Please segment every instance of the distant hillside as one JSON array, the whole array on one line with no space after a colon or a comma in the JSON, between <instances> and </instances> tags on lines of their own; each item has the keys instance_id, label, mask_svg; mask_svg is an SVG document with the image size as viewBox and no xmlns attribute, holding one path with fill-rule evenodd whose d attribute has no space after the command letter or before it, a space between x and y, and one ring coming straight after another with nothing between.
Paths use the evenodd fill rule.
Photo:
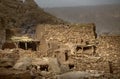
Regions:
<instances>
[{"instance_id":1,"label":"distant hillside","mask_svg":"<svg viewBox=\"0 0 120 79\"><path fill-rule=\"evenodd\" d=\"M51 24L56 24L62 22L62 21L53 16L48 13L44 12L44 10L38 7L38 6L35 2L34 0L25 0L25 2L24 2L21 0L0 0L0 28L4 28L15 27L24 27L33 26L39 23L46 24L46 23Z\"/></svg>"},{"instance_id":2,"label":"distant hillside","mask_svg":"<svg viewBox=\"0 0 120 79\"><path fill-rule=\"evenodd\" d=\"M0 0L0 49L3 42L5 42L6 37L9 37L10 33L6 35L5 30L6 29L11 28L9 29L19 28L23 30L19 31L18 30L18 34L22 35L25 34L34 34L35 32L35 26L38 24L56 24L63 23L63 21L59 19L58 19L54 16L51 15L51 14L44 12L44 10L39 7L34 0ZM16 32L15 34L17 34Z\"/></svg>"},{"instance_id":3,"label":"distant hillside","mask_svg":"<svg viewBox=\"0 0 120 79\"><path fill-rule=\"evenodd\" d=\"M94 22L96 24L97 28L97 33L99 33L99 34L104 32L119 33L120 35L120 6L119 4L117 5L109 5L89 6L72 7L54 8L48 8L44 10L56 16L57 17L62 19L66 21L78 23L85 23Z\"/></svg>"}]
</instances>

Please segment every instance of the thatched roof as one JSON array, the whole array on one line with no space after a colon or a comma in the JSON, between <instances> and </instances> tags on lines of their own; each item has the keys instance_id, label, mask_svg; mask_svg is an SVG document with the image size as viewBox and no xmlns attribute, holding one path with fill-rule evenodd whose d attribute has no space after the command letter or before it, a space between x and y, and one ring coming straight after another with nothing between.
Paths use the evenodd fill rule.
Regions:
<instances>
[{"instance_id":1,"label":"thatched roof","mask_svg":"<svg viewBox=\"0 0 120 79\"><path fill-rule=\"evenodd\" d=\"M35 42L33 41L39 42L39 40L36 40L26 36L17 37L19 36L14 36L10 39L14 42Z\"/></svg>"}]
</instances>

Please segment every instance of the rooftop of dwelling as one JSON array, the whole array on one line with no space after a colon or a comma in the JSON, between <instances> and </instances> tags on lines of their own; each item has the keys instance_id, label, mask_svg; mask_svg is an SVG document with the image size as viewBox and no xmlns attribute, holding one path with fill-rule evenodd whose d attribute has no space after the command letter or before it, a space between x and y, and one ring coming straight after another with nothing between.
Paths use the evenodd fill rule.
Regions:
<instances>
[{"instance_id":1,"label":"rooftop of dwelling","mask_svg":"<svg viewBox=\"0 0 120 79\"><path fill-rule=\"evenodd\" d=\"M38 26L52 27L55 28L55 27L58 28L56 27L60 28L61 27L67 29L70 27L72 27L79 30L78 28L80 28L85 29L83 28L87 29L85 28L90 29L92 28L97 36L96 37L96 38L103 37L120 37L120 34L108 33L105 32L105 33L98 34L96 31L96 24L94 23L66 23L64 24L58 24L60 25L56 24L38 24Z\"/></svg>"},{"instance_id":2,"label":"rooftop of dwelling","mask_svg":"<svg viewBox=\"0 0 120 79\"><path fill-rule=\"evenodd\" d=\"M32 37L24 36L13 36L12 38L11 36L11 40L14 42L39 42L39 40L31 38Z\"/></svg>"},{"instance_id":3,"label":"rooftop of dwelling","mask_svg":"<svg viewBox=\"0 0 120 79\"><path fill-rule=\"evenodd\" d=\"M64 26L62 27L66 26L73 27L79 27L77 28L81 27L79 28L84 27L96 27L94 23L66 23L64 24L38 24L38 27L40 25L52 27L61 27Z\"/></svg>"}]
</instances>

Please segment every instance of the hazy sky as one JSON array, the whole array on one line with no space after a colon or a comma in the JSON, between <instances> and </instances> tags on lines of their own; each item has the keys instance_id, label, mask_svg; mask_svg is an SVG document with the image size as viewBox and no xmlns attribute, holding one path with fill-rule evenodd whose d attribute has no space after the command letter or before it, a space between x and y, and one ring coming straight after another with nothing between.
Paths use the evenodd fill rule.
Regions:
<instances>
[{"instance_id":1,"label":"hazy sky","mask_svg":"<svg viewBox=\"0 0 120 79\"><path fill-rule=\"evenodd\" d=\"M75 6L88 5L96 5L105 4L109 4L120 3L120 0L34 0L40 5L38 6L45 7L58 7L71 6Z\"/></svg>"}]
</instances>

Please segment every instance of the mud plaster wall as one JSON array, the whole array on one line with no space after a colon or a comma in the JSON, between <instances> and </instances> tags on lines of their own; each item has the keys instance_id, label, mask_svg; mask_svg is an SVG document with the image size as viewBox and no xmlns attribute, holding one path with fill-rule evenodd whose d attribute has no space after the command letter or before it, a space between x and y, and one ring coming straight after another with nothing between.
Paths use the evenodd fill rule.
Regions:
<instances>
[{"instance_id":1,"label":"mud plaster wall","mask_svg":"<svg viewBox=\"0 0 120 79\"><path fill-rule=\"evenodd\" d=\"M11 49L16 48L15 44L11 42L5 42L2 46L3 51L5 49Z\"/></svg>"}]
</instances>

